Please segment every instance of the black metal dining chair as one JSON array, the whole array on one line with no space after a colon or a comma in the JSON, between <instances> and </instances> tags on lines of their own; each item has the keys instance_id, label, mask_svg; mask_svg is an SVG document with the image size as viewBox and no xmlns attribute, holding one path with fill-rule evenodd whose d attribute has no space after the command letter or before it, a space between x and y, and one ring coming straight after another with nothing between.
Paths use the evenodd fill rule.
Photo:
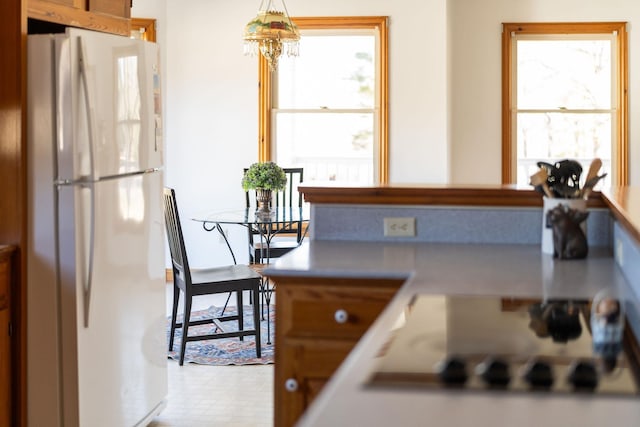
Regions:
<instances>
[{"instance_id":1,"label":"black metal dining chair","mask_svg":"<svg viewBox=\"0 0 640 427\"><path fill-rule=\"evenodd\" d=\"M274 192L274 205L283 209L279 211L281 223L267 225L268 229L260 231L252 227L248 227L249 253L249 263L254 264L267 264L271 259L279 257L300 246L304 236L304 225L302 221L290 221L290 209L300 209L303 204L303 197L298 191L298 186L303 182L304 168L283 168L287 179L287 186L282 190ZM255 191L247 191L245 195L247 208L257 206ZM267 242L264 235L269 237ZM243 170L246 174L247 167Z\"/></svg>"},{"instance_id":2,"label":"black metal dining chair","mask_svg":"<svg viewBox=\"0 0 640 427\"><path fill-rule=\"evenodd\" d=\"M254 301L258 301L259 292L261 284L261 276L246 265L234 265L204 269L191 269L189 265L176 201L175 192L172 188L164 188L164 208L166 228L171 256L173 273L173 300L169 346L169 351L173 351L174 337L176 328L182 328L182 338L179 357L179 365L183 365L187 342L203 340L238 337L242 342L245 336L255 336L256 357L261 358L260 315L258 304L253 304L253 315L254 329L244 329L243 306L243 291L249 291ZM196 296L225 293L236 292L237 314L192 321L191 316L192 299ZM189 327L211 323L217 327L213 333L189 336ZM184 296L184 315L181 324L176 321L178 307L181 291ZM221 322L238 321L238 330L226 332Z\"/></svg>"}]
</instances>

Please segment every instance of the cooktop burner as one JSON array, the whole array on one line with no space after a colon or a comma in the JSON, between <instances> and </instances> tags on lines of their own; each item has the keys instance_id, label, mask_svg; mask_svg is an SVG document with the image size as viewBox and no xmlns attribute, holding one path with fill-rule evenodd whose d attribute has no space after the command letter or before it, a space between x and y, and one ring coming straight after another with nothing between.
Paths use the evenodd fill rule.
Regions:
<instances>
[{"instance_id":1,"label":"cooktop burner","mask_svg":"<svg viewBox=\"0 0 640 427\"><path fill-rule=\"evenodd\" d=\"M403 321L380 352L375 369L368 381L368 386L399 387L418 387L429 389L570 393L579 392L614 395L635 395L639 394L637 361L627 342L633 338L623 338L624 324L624 312L619 301L605 296L594 301L576 300L542 300L473 296L451 296L417 295L406 309Z\"/></svg>"}]
</instances>

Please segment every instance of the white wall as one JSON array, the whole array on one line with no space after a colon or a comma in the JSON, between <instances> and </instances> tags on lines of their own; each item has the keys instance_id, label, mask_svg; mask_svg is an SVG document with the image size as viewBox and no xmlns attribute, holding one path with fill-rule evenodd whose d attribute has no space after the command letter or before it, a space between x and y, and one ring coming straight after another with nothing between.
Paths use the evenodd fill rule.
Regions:
<instances>
[{"instance_id":1,"label":"white wall","mask_svg":"<svg viewBox=\"0 0 640 427\"><path fill-rule=\"evenodd\" d=\"M634 73L640 60L640 33L634 31L634 23L640 23L640 2L631 0L449 0L450 7L451 53L451 97L452 181L456 183L499 183L501 166L501 22L608 21L625 21L629 23L627 27L629 47L629 163L631 171L630 181L632 185L640 185L640 170L636 165L640 164L640 144L638 132L634 125L640 121L640 97L636 96Z\"/></svg>"},{"instance_id":2,"label":"white wall","mask_svg":"<svg viewBox=\"0 0 640 427\"><path fill-rule=\"evenodd\" d=\"M633 22L640 22L640 3L635 0L345 0L289 0L286 5L293 16L389 15L390 67L390 182L395 183L499 183L501 162L500 74L501 22L530 21L629 21L630 93L630 165L640 162L640 143L634 140L634 122L640 118L639 97L634 99L633 72L640 57L640 35L633 32ZM189 219L199 211L241 206L243 202L240 184L242 168L257 160L257 58L243 57L241 36L244 25L256 14L259 0L135 0L132 16L159 18L159 37L163 52L165 93L166 184L176 188L192 265L230 262L218 236L204 232L200 226ZM238 227L229 227L233 244L245 262L246 233ZM640 170L634 170L631 177L632 184L640 185Z\"/></svg>"}]
</instances>

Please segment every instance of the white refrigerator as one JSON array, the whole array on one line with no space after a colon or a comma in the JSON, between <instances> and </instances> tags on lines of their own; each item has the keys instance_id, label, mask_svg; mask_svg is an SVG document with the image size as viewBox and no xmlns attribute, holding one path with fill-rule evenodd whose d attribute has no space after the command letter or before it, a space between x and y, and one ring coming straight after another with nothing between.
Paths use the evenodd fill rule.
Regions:
<instances>
[{"instance_id":1,"label":"white refrigerator","mask_svg":"<svg viewBox=\"0 0 640 427\"><path fill-rule=\"evenodd\" d=\"M162 211L163 161L158 52L155 44L87 30L67 29L64 34L28 36L28 208L27 405L29 426L84 427L147 425L166 405L167 379L164 225Z\"/></svg>"}]
</instances>

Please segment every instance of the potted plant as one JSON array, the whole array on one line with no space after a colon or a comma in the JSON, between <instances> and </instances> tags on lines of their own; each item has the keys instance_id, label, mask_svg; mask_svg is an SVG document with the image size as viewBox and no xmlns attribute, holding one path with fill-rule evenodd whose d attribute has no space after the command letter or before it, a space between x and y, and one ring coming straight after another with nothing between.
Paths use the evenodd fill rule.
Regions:
<instances>
[{"instance_id":1,"label":"potted plant","mask_svg":"<svg viewBox=\"0 0 640 427\"><path fill-rule=\"evenodd\" d=\"M253 163L248 169L244 175L242 181L242 186L245 192L255 188L259 211L268 211L271 199L272 191L278 191L284 189L287 183L286 175L283 169L273 162L264 162L262 163Z\"/></svg>"}]
</instances>

